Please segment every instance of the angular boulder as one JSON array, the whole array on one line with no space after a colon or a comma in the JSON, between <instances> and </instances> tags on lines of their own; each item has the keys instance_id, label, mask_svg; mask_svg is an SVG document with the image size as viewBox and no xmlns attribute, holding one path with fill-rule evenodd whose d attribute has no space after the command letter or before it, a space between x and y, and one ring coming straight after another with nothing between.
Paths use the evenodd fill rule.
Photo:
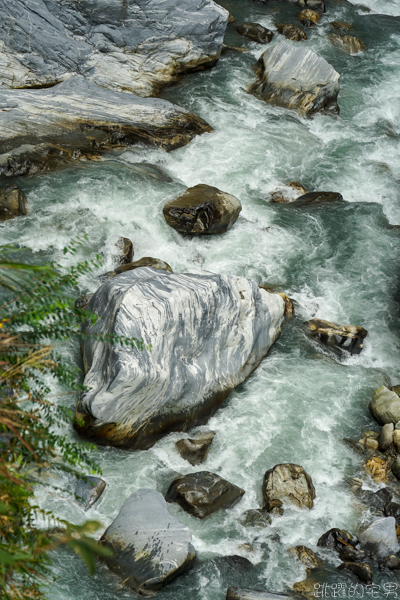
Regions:
<instances>
[{"instance_id":1,"label":"angular boulder","mask_svg":"<svg viewBox=\"0 0 400 600\"><path fill-rule=\"evenodd\" d=\"M321 536L317 542L317 546L331 549L339 551L348 546L354 546L358 544L358 540L356 539L350 534L344 530L341 530L337 528L333 528L328 531Z\"/></svg>"},{"instance_id":2,"label":"angular boulder","mask_svg":"<svg viewBox=\"0 0 400 600\"><path fill-rule=\"evenodd\" d=\"M120 576L122 580L134 590L143 595L152 595L156 591L189 568L196 557L196 552L192 544L192 534L180 521L169 512L166 502L160 493L150 489L141 489L132 494L124 503L117 517L100 538L100 544L113 550L113 556L104 559L110 570Z\"/></svg>"},{"instance_id":3,"label":"angular boulder","mask_svg":"<svg viewBox=\"0 0 400 600\"><path fill-rule=\"evenodd\" d=\"M342 36L335 33L329 34L329 38L334 45L344 50L347 54L352 55L357 54L365 50L365 47L362 41L358 37L348 35Z\"/></svg>"},{"instance_id":4,"label":"angular boulder","mask_svg":"<svg viewBox=\"0 0 400 600\"><path fill-rule=\"evenodd\" d=\"M304 26L309 27L315 25L319 22L320 18L320 17L319 13L310 9L304 9L297 15L299 20Z\"/></svg>"},{"instance_id":5,"label":"angular boulder","mask_svg":"<svg viewBox=\"0 0 400 600\"><path fill-rule=\"evenodd\" d=\"M285 303L281 296L268 293L247 279L193 270L178 275L145 267L123 273L104 282L91 299L88 308L100 318L94 325L86 324L87 335L83 342L83 357L86 374L85 385L89 390L82 395L76 407L75 428L82 434L98 443L125 448L146 449L170 431L184 431L206 422L230 394L258 365L280 333L284 318ZM113 346L97 336L118 336ZM124 343L127 338L133 343Z\"/></svg>"},{"instance_id":6,"label":"angular boulder","mask_svg":"<svg viewBox=\"0 0 400 600\"><path fill-rule=\"evenodd\" d=\"M193 438L187 438L179 440L175 445L181 456L191 464L194 465L199 464L205 461L208 455L209 449L215 435L215 432L201 432Z\"/></svg>"},{"instance_id":7,"label":"angular boulder","mask_svg":"<svg viewBox=\"0 0 400 600\"><path fill-rule=\"evenodd\" d=\"M400 548L397 540L396 531L396 522L394 517L378 518L359 535L360 545L361 549L370 554L373 558L380 559L392 554L396 554Z\"/></svg>"},{"instance_id":8,"label":"angular boulder","mask_svg":"<svg viewBox=\"0 0 400 600\"><path fill-rule=\"evenodd\" d=\"M307 36L305 32L299 27L295 25L291 24L276 24L276 26L278 33L284 36L284 37L293 41L298 41L307 40Z\"/></svg>"},{"instance_id":9,"label":"angular boulder","mask_svg":"<svg viewBox=\"0 0 400 600\"><path fill-rule=\"evenodd\" d=\"M24 193L17 184L12 184L0 190L0 221L3 221L11 219L17 216L26 215L28 214L27 207L27 199Z\"/></svg>"},{"instance_id":10,"label":"angular boulder","mask_svg":"<svg viewBox=\"0 0 400 600\"><path fill-rule=\"evenodd\" d=\"M310 569L316 568L322 566L324 563L324 561L317 557L313 550L303 545L290 548L288 551L291 555L295 557L305 566Z\"/></svg>"},{"instance_id":11,"label":"angular boulder","mask_svg":"<svg viewBox=\"0 0 400 600\"><path fill-rule=\"evenodd\" d=\"M87 79L103 88L132 92L143 97L156 94L162 86L175 82L178 75L211 66L218 60L228 19L228 12L211 0L137 0L130 2L123 0L83 0L65 3L58 0L14 0L8 3L2 3L0 10L0 37L2 41L0 87L18 88L54 85L78 73L84 73Z\"/></svg>"},{"instance_id":12,"label":"angular boulder","mask_svg":"<svg viewBox=\"0 0 400 600\"><path fill-rule=\"evenodd\" d=\"M98 86L77 75L49 89L24 89L12 90L0 88L0 176L28 175L56 169L82 156L89 158L98 157L113 148L118 148L139 142L168 151L189 143L195 135L212 130L206 122L187 111L164 100L138 97L133 94L115 92Z\"/></svg>"},{"instance_id":13,"label":"angular boulder","mask_svg":"<svg viewBox=\"0 0 400 600\"><path fill-rule=\"evenodd\" d=\"M240 201L234 196L211 186L200 184L186 190L181 196L174 200L167 203L163 209L164 218L169 225L178 231L183 234L202 235L220 234L226 232L236 221L242 208Z\"/></svg>"},{"instance_id":14,"label":"angular boulder","mask_svg":"<svg viewBox=\"0 0 400 600\"><path fill-rule=\"evenodd\" d=\"M136 261L127 263L126 263L115 269L115 272L118 274L133 270L139 268L146 267L150 267L154 269L166 271L173 273L172 268L165 262L159 259L150 257L144 257Z\"/></svg>"},{"instance_id":15,"label":"angular boulder","mask_svg":"<svg viewBox=\"0 0 400 600\"><path fill-rule=\"evenodd\" d=\"M250 590L233 587L229 587L227 591L226 600L287 600L293 597L286 594L273 592L264 591Z\"/></svg>"},{"instance_id":16,"label":"angular boulder","mask_svg":"<svg viewBox=\"0 0 400 600\"><path fill-rule=\"evenodd\" d=\"M272 500L283 500L283 502L291 503L300 508L312 508L315 495L315 490L311 478L300 465L286 463L277 465L265 473L262 488L264 504L268 506Z\"/></svg>"},{"instance_id":17,"label":"angular boulder","mask_svg":"<svg viewBox=\"0 0 400 600\"><path fill-rule=\"evenodd\" d=\"M295 47L285 42L281 42L272 48L268 48L259 58L257 73L259 80L251 86L249 91L264 100L275 105L296 110L305 115L312 115L318 112L333 114L339 114L337 99L339 91L339 80L340 76L326 60L308 48Z\"/></svg>"},{"instance_id":18,"label":"angular boulder","mask_svg":"<svg viewBox=\"0 0 400 600\"><path fill-rule=\"evenodd\" d=\"M91 476L81 476L76 480L74 492L75 499L84 509L86 511L94 505L103 493L107 483L102 478Z\"/></svg>"},{"instance_id":19,"label":"angular boulder","mask_svg":"<svg viewBox=\"0 0 400 600\"><path fill-rule=\"evenodd\" d=\"M118 255L114 257L116 264L120 265L124 265L130 263L132 263L133 255L134 254L132 241L128 238L120 237L116 244L115 244L118 250Z\"/></svg>"},{"instance_id":20,"label":"angular boulder","mask_svg":"<svg viewBox=\"0 0 400 600\"><path fill-rule=\"evenodd\" d=\"M317 204L328 203L334 202L343 201L343 197L340 193L336 192L308 192L298 197L289 204L296 207L303 206L312 206Z\"/></svg>"},{"instance_id":21,"label":"angular boulder","mask_svg":"<svg viewBox=\"0 0 400 600\"><path fill-rule=\"evenodd\" d=\"M363 327L352 325L342 325L320 319L313 319L305 323L308 333L313 337L317 338L319 341L328 346L345 350L352 354L359 354L363 348L363 342L368 333Z\"/></svg>"},{"instance_id":22,"label":"angular boulder","mask_svg":"<svg viewBox=\"0 0 400 600\"><path fill-rule=\"evenodd\" d=\"M380 386L375 392L369 404L370 413L379 424L383 425L390 423L396 424L400 419L400 397L394 392L384 386Z\"/></svg>"},{"instance_id":23,"label":"angular boulder","mask_svg":"<svg viewBox=\"0 0 400 600\"><path fill-rule=\"evenodd\" d=\"M268 527L271 523L271 516L266 510L262 509L251 509L246 511L241 515L240 519L241 523L245 526L261 528Z\"/></svg>"},{"instance_id":24,"label":"angular boulder","mask_svg":"<svg viewBox=\"0 0 400 600\"><path fill-rule=\"evenodd\" d=\"M239 501L244 494L244 490L215 474L205 471L201 472L189 474L172 482L165 497L167 502L176 502L185 510L191 514L201 519L219 510L231 507Z\"/></svg>"},{"instance_id":25,"label":"angular boulder","mask_svg":"<svg viewBox=\"0 0 400 600\"><path fill-rule=\"evenodd\" d=\"M268 43L272 40L273 36L273 32L268 29L257 23L245 23L236 27L237 32L247 38L258 43L264 44Z\"/></svg>"}]
</instances>

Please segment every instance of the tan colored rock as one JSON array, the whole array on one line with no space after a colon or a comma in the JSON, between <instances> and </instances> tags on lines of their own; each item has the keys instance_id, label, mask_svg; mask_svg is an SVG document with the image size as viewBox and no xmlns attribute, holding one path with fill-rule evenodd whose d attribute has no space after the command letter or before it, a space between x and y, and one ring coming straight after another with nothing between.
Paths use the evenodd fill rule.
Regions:
<instances>
[{"instance_id":1,"label":"tan colored rock","mask_svg":"<svg viewBox=\"0 0 400 600\"><path fill-rule=\"evenodd\" d=\"M17 184L12 184L0 190L0 221L3 221L11 219L17 216L28 215L27 206L27 199L24 193Z\"/></svg>"},{"instance_id":2,"label":"tan colored rock","mask_svg":"<svg viewBox=\"0 0 400 600\"><path fill-rule=\"evenodd\" d=\"M317 557L317 555L309 548L303 545L290 548L288 551L292 556L297 558L302 564L311 569L319 567L323 565L324 561Z\"/></svg>"},{"instance_id":3,"label":"tan colored rock","mask_svg":"<svg viewBox=\"0 0 400 600\"><path fill-rule=\"evenodd\" d=\"M288 186L300 192L302 195L307 193L307 191L305 187L303 185L296 181L293 181L289 183Z\"/></svg>"},{"instance_id":4,"label":"tan colored rock","mask_svg":"<svg viewBox=\"0 0 400 600\"><path fill-rule=\"evenodd\" d=\"M387 482L389 479L388 470L388 466L386 462L382 459L378 457L370 457L364 464L364 468L369 475L377 482Z\"/></svg>"},{"instance_id":5,"label":"tan colored rock","mask_svg":"<svg viewBox=\"0 0 400 600\"><path fill-rule=\"evenodd\" d=\"M279 34L284 35L286 39L289 39L293 41L298 41L307 40L307 36L305 32L299 27L295 25L291 24L275 24Z\"/></svg>"},{"instance_id":6,"label":"tan colored rock","mask_svg":"<svg viewBox=\"0 0 400 600\"><path fill-rule=\"evenodd\" d=\"M365 441L365 447L370 450L374 451L378 449L378 441L375 439L370 438L366 438Z\"/></svg>"},{"instance_id":7,"label":"tan colored rock","mask_svg":"<svg viewBox=\"0 0 400 600\"><path fill-rule=\"evenodd\" d=\"M320 319L313 319L305 323L311 336L319 339L320 342L332 347L337 347L347 351L353 354L359 354L363 348L363 342L368 333L363 327L352 325L342 325Z\"/></svg>"},{"instance_id":8,"label":"tan colored rock","mask_svg":"<svg viewBox=\"0 0 400 600\"><path fill-rule=\"evenodd\" d=\"M334 45L346 51L349 55L353 55L365 50L365 47L362 41L358 38L354 36L342 36L335 33L329 34L329 38Z\"/></svg>"},{"instance_id":9,"label":"tan colored rock","mask_svg":"<svg viewBox=\"0 0 400 600\"><path fill-rule=\"evenodd\" d=\"M336 22L331 22L330 24L333 28L337 30L346 29L351 29L353 26L350 24L346 22L342 22L334 21Z\"/></svg>"},{"instance_id":10,"label":"tan colored rock","mask_svg":"<svg viewBox=\"0 0 400 600\"><path fill-rule=\"evenodd\" d=\"M400 431L399 429L395 429L393 433L393 442L398 453L399 452L400 454Z\"/></svg>"},{"instance_id":11,"label":"tan colored rock","mask_svg":"<svg viewBox=\"0 0 400 600\"><path fill-rule=\"evenodd\" d=\"M301 508L312 508L315 495L315 490L311 478L300 465L286 463L277 465L265 473L264 478L262 492L263 490L263 500L265 505L269 507L271 500L281 500L295 505Z\"/></svg>"},{"instance_id":12,"label":"tan colored rock","mask_svg":"<svg viewBox=\"0 0 400 600\"><path fill-rule=\"evenodd\" d=\"M304 9L297 15L299 19L304 26L309 26L314 25L318 23L320 19L320 15L317 12L310 9Z\"/></svg>"},{"instance_id":13,"label":"tan colored rock","mask_svg":"<svg viewBox=\"0 0 400 600\"><path fill-rule=\"evenodd\" d=\"M150 267L156 269L167 271L173 273L171 267L165 262L159 259L150 257L145 257L133 262L121 265L121 266L116 268L115 271L118 274L128 271L143 267Z\"/></svg>"},{"instance_id":14,"label":"tan colored rock","mask_svg":"<svg viewBox=\"0 0 400 600\"><path fill-rule=\"evenodd\" d=\"M295 312L293 302L285 293L278 293L283 299L285 303L285 315L287 316L291 316L295 314Z\"/></svg>"},{"instance_id":15,"label":"tan colored rock","mask_svg":"<svg viewBox=\"0 0 400 600\"><path fill-rule=\"evenodd\" d=\"M383 426L387 423L391 423L396 424L400 419L400 399L398 395L384 386L380 386L375 392L369 404L369 409L371 414L377 422Z\"/></svg>"}]
</instances>

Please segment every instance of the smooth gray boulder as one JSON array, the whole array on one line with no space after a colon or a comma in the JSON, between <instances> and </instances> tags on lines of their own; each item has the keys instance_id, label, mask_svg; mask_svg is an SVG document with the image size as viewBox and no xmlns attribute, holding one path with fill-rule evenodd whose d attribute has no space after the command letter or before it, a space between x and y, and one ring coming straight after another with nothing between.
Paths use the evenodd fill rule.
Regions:
<instances>
[{"instance_id":1,"label":"smooth gray boulder","mask_svg":"<svg viewBox=\"0 0 400 600\"><path fill-rule=\"evenodd\" d=\"M227 591L226 600L287 600L293 597L283 593L279 593L264 591L250 590L233 587L229 587Z\"/></svg>"},{"instance_id":2,"label":"smooth gray boulder","mask_svg":"<svg viewBox=\"0 0 400 600\"><path fill-rule=\"evenodd\" d=\"M396 531L396 522L394 517L387 517L385 518L380 518L375 521L361 533L359 534L360 548L368 553L373 557L379 559L385 558L386 556L397 553L400 548L397 540Z\"/></svg>"},{"instance_id":3,"label":"smooth gray boulder","mask_svg":"<svg viewBox=\"0 0 400 600\"><path fill-rule=\"evenodd\" d=\"M27 199L24 193L17 184L12 184L0 190L0 221L3 221L11 219L17 216L28 215L27 206Z\"/></svg>"},{"instance_id":4,"label":"smooth gray boulder","mask_svg":"<svg viewBox=\"0 0 400 600\"><path fill-rule=\"evenodd\" d=\"M74 74L80 74L99 86L124 92L129 91L141 96L155 95L162 86L175 82L178 75L211 66L219 59L229 13L211 0L156 0L64 0L14 0L10 2L2 2L0 8L0 38L2 42L0 57L0 83L2 87L16 88L46 86L61 82Z\"/></svg>"},{"instance_id":5,"label":"smooth gray boulder","mask_svg":"<svg viewBox=\"0 0 400 600\"><path fill-rule=\"evenodd\" d=\"M279 106L294 109L306 115L312 115L318 112L333 114L339 114L337 99L339 91L339 80L340 76L326 60L308 48L294 46L281 42L275 46L266 50L260 57L257 64L257 75L259 80L250 87L250 92L270 103Z\"/></svg>"},{"instance_id":6,"label":"smooth gray boulder","mask_svg":"<svg viewBox=\"0 0 400 600\"><path fill-rule=\"evenodd\" d=\"M104 533L99 542L113 551L114 555L104 559L110 570L120 576L122 580L134 590L144 595L151 595L184 571L188 569L195 558L196 552L192 544L192 534L180 521L169 512L166 502L160 493L150 489L140 489L132 494L124 503L117 517Z\"/></svg>"},{"instance_id":7,"label":"smooth gray boulder","mask_svg":"<svg viewBox=\"0 0 400 600\"><path fill-rule=\"evenodd\" d=\"M390 423L396 424L400 419L400 397L394 392L384 386L380 386L375 392L369 404L369 409L371 414L377 422L383 425Z\"/></svg>"},{"instance_id":8,"label":"smooth gray boulder","mask_svg":"<svg viewBox=\"0 0 400 600\"><path fill-rule=\"evenodd\" d=\"M212 130L206 122L189 112L164 100L138 97L132 94L116 92L104 89L88 81L83 76L75 76L60 84L49 89L25 90L0 89L0 176L16 176L52 170L82 156L88 158L96 157L109 150L140 142L169 151L189 143L194 136Z\"/></svg>"},{"instance_id":9,"label":"smooth gray boulder","mask_svg":"<svg viewBox=\"0 0 400 600\"><path fill-rule=\"evenodd\" d=\"M385 452L393 443L394 424L392 423L386 423L382 428L378 438L379 451Z\"/></svg>"},{"instance_id":10,"label":"smooth gray boulder","mask_svg":"<svg viewBox=\"0 0 400 600\"><path fill-rule=\"evenodd\" d=\"M87 324L88 337L83 340L83 357L86 374L85 383L89 390L82 395L76 407L75 427L81 434L100 443L125 448L146 449L170 431L184 431L206 422L230 394L258 365L280 333L284 318L285 303L280 295L268 293L247 279L195 270L176 274L145 267L123 273L104 282L90 301L88 308L99 317L95 325ZM122 336L123 340L112 345L96 338L91 334ZM124 343L125 338L132 339L132 345Z\"/></svg>"}]
</instances>

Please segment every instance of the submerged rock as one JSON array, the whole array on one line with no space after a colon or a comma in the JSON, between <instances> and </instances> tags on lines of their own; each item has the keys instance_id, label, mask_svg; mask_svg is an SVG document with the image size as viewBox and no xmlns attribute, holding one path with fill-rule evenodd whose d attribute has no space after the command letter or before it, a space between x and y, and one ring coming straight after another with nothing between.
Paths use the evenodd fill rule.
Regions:
<instances>
[{"instance_id":1,"label":"submerged rock","mask_svg":"<svg viewBox=\"0 0 400 600\"><path fill-rule=\"evenodd\" d=\"M116 268L115 271L118 274L144 267L148 267L159 270L166 271L172 273L172 268L165 262L157 258L149 257L144 257L136 261L128 263Z\"/></svg>"},{"instance_id":2,"label":"submerged rock","mask_svg":"<svg viewBox=\"0 0 400 600\"><path fill-rule=\"evenodd\" d=\"M292 597L283 593L242 589L234 587L229 587L227 591L226 600L287 600Z\"/></svg>"},{"instance_id":3,"label":"submerged rock","mask_svg":"<svg viewBox=\"0 0 400 600\"><path fill-rule=\"evenodd\" d=\"M343 197L340 193L336 192L309 192L300 196L290 203L293 206L306 206L318 204L335 202L339 201L343 201Z\"/></svg>"},{"instance_id":4,"label":"submerged rock","mask_svg":"<svg viewBox=\"0 0 400 600\"><path fill-rule=\"evenodd\" d=\"M273 32L268 29L257 23L245 23L236 27L237 32L251 40L259 43L264 44L271 42L273 36Z\"/></svg>"},{"instance_id":5,"label":"submerged rock","mask_svg":"<svg viewBox=\"0 0 400 600\"><path fill-rule=\"evenodd\" d=\"M379 563L379 568L385 570L399 570L400 568L400 558L394 555L390 555L386 557Z\"/></svg>"},{"instance_id":6,"label":"submerged rock","mask_svg":"<svg viewBox=\"0 0 400 600\"><path fill-rule=\"evenodd\" d=\"M118 256L115 257L116 263L120 265L124 265L132 262L133 256L134 254L132 241L128 238L120 237L116 244L119 252Z\"/></svg>"},{"instance_id":7,"label":"submerged rock","mask_svg":"<svg viewBox=\"0 0 400 600\"><path fill-rule=\"evenodd\" d=\"M130 2L119 0L108 0L106 4L100 0L85 0L63 3L58 0L37 0L33 3L26 0L13 0L13 3L2 3L0 11L0 38L2 42L1 74L0 79L1 86L13 88L36 87L53 85L69 78L72 74L84 73L86 78L103 88L132 92L140 96L154 95L163 86L176 81L179 75L212 66L218 60L228 19L228 12L210 0L137 0Z\"/></svg>"},{"instance_id":8,"label":"submerged rock","mask_svg":"<svg viewBox=\"0 0 400 600\"><path fill-rule=\"evenodd\" d=\"M284 42L281 42L272 48L268 48L260 57L258 61L258 73L259 81L251 85L250 92L275 105L298 110L305 115L310 115L320 112L339 114L339 109L337 102L340 76L328 62L310 49L292 46Z\"/></svg>"},{"instance_id":9,"label":"submerged rock","mask_svg":"<svg viewBox=\"0 0 400 600\"><path fill-rule=\"evenodd\" d=\"M271 523L271 516L266 510L262 509L251 509L246 511L241 515L240 520L243 525L253 527L263 528L269 526Z\"/></svg>"},{"instance_id":10,"label":"submerged rock","mask_svg":"<svg viewBox=\"0 0 400 600\"><path fill-rule=\"evenodd\" d=\"M365 50L365 47L363 43L358 37L346 35L344 36L334 33L329 34L329 38L334 45L346 51L349 55L353 55Z\"/></svg>"},{"instance_id":11,"label":"submerged rock","mask_svg":"<svg viewBox=\"0 0 400 600\"><path fill-rule=\"evenodd\" d=\"M192 544L192 534L180 521L169 512L166 502L160 493L149 489L141 489L131 495L124 503L117 517L104 533L99 542L113 551L114 555L104 559L109 569L120 576L122 580L134 590L144 595L150 595L156 591L189 568L196 556L196 552Z\"/></svg>"},{"instance_id":12,"label":"submerged rock","mask_svg":"<svg viewBox=\"0 0 400 600\"><path fill-rule=\"evenodd\" d=\"M231 507L239 501L245 492L240 488L217 475L206 471L189 474L172 482L172 483L165 497L167 502L176 502L185 510L191 514L201 519L219 510Z\"/></svg>"},{"instance_id":13,"label":"submerged rock","mask_svg":"<svg viewBox=\"0 0 400 600\"><path fill-rule=\"evenodd\" d=\"M205 461L208 455L209 449L215 435L215 432L201 432L193 438L181 439L175 445L181 456L193 465L199 464Z\"/></svg>"},{"instance_id":14,"label":"submerged rock","mask_svg":"<svg viewBox=\"0 0 400 600\"><path fill-rule=\"evenodd\" d=\"M316 11L309 9L305 9L298 13L298 18L303 25L307 27L312 26L318 23L320 19L320 15Z\"/></svg>"},{"instance_id":15,"label":"submerged rock","mask_svg":"<svg viewBox=\"0 0 400 600\"><path fill-rule=\"evenodd\" d=\"M287 463L277 465L265 473L263 484L263 502L267 505L273 500L278 499L295 505L301 508L312 508L315 495L315 490L311 478L301 466Z\"/></svg>"},{"instance_id":16,"label":"submerged rock","mask_svg":"<svg viewBox=\"0 0 400 600\"><path fill-rule=\"evenodd\" d=\"M106 482L102 478L91 476L80 476L76 481L74 492L76 501L83 507L85 511L92 507L102 494L106 486Z\"/></svg>"},{"instance_id":17,"label":"submerged rock","mask_svg":"<svg viewBox=\"0 0 400 600\"><path fill-rule=\"evenodd\" d=\"M169 225L181 233L186 234L198 235L211 234L218 234L226 232L236 221L242 208L240 201L234 196L211 186L200 184L186 190L181 196L174 200L167 203L163 209L164 218Z\"/></svg>"},{"instance_id":18,"label":"submerged rock","mask_svg":"<svg viewBox=\"0 0 400 600\"><path fill-rule=\"evenodd\" d=\"M339 552L339 556L341 560L345 563L349 562L354 563L358 563L362 562L368 558L366 553L351 546L348 545L343 547Z\"/></svg>"},{"instance_id":19,"label":"submerged rock","mask_svg":"<svg viewBox=\"0 0 400 600\"><path fill-rule=\"evenodd\" d=\"M341 550L349 545L353 547L358 544L358 540L352 536L352 535L345 531L337 528L333 528L328 531L321 536L317 542L317 546L332 549L337 551Z\"/></svg>"},{"instance_id":20,"label":"submerged rock","mask_svg":"<svg viewBox=\"0 0 400 600\"><path fill-rule=\"evenodd\" d=\"M364 583L368 584L372 584L372 573L370 565L362 563L352 562L345 562L338 566L338 570L342 570L349 571L355 575L358 579Z\"/></svg>"},{"instance_id":21,"label":"submerged rock","mask_svg":"<svg viewBox=\"0 0 400 600\"><path fill-rule=\"evenodd\" d=\"M363 327L352 325L342 325L320 319L313 319L305 323L305 324L311 336L316 338L325 345L342 349L354 354L359 354L363 348L363 342L368 333Z\"/></svg>"},{"instance_id":22,"label":"submerged rock","mask_svg":"<svg viewBox=\"0 0 400 600\"><path fill-rule=\"evenodd\" d=\"M307 36L303 30L299 27L295 25L291 24L276 24L276 26L278 33L293 41L298 41L307 40Z\"/></svg>"},{"instance_id":23,"label":"submerged rock","mask_svg":"<svg viewBox=\"0 0 400 600\"><path fill-rule=\"evenodd\" d=\"M0 221L3 221L11 219L17 216L28 215L27 206L27 199L24 193L17 184L12 184L0 190Z\"/></svg>"},{"instance_id":24,"label":"submerged rock","mask_svg":"<svg viewBox=\"0 0 400 600\"><path fill-rule=\"evenodd\" d=\"M290 548L288 551L291 555L296 557L303 565L310 569L316 568L322 566L325 562L319 558L314 552L314 551L303 545L294 547Z\"/></svg>"},{"instance_id":25,"label":"submerged rock","mask_svg":"<svg viewBox=\"0 0 400 600\"><path fill-rule=\"evenodd\" d=\"M375 392L369 404L369 408L370 412L376 421L382 425L389 423L396 424L400 419L400 397L394 392L384 386L380 386Z\"/></svg>"},{"instance_id":26,"label":"submerged rock","mask_svg":"<svg viewBox=\"0 0 400 600\"><path fill-rule=\"evenodd\" d=\"M284 318L285 305L281 297L258 288L257 284L242 278L214 274L195 270L180 274L174 274L145 267L124 273L106 281L93 296L88 308L99 317L95 325L87 324L87 335L83 343L83 357L86 374L84 385L90 390L83 394L77 405L75 427L80 433L100 443L126 448L146 449L170 431L184 431L206 422L230 394L257 366L279 335ZM132 344L107 344L90 334L123 336L132 340Z\"/></svg>"},{"instance_id":27,"label":"submerged rock","mask_svg":"<svg viewBox=\"0 0 400 600\"><path fill-rule=\"evenodd\" d=\"M359 534L360 545L361 549L369 553L374 558L380 559L392 554L395 554L400 550L396 535L396 522L393 517L379 518L371 524L363 532Z\"/></svg>"}]
</instances>

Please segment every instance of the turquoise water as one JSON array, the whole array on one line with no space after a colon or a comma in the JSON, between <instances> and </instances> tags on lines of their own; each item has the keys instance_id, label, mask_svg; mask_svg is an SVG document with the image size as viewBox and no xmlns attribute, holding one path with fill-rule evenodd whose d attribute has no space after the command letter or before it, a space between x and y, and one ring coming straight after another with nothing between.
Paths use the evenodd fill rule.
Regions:
<instances>
[{"instance_id":1,"label":"turquoise water","mask_svg":"<svg viewBox=\"0 0 400 600\"><path fill-rule=\"evenodd\" d=\"M78 258L89 258L99 251L105 261L103 271L112 267L116 240L121 234L132 239L137 259L148 255L167 261L176 272L195 267L211 271L239 275L273 285L296 300L297 316L285 325L283 333L259 368L239 387L206 426L217 432L206 463L197 469L185 462L173 448L181 434L170 434L148 451L129 453L105 447L96 451L108 486L100 501L86 514L64 497L38 492L39 500L49 509L76 523L92 517L107 525L115 518L125 498L142 486L165 492L175 475L206 469L215 472L246 490L245 496L234 508L200 521L171 504L171 511L192 529L200 565L159 592L160 600L223 600L228 585L283 591L305 577L305 568L287 553L289 547L303 543L314 549L319 536L333 526L356 532L372 518L345 485L349 477L363 476L365 488L378 489L362 472L362 458L342 442L343 437L358 438L364 429L378 428L369 415L368 402L377 386L400 382L399 284L400 232L389 225L400 225L400 19L400 3L387 0L362 0L364 8L341 1L326 0L328 13L303 44L322 54L340 73L339 118L320 116L308 121L295 113L270 106L246 93L254 77L251 67L264 48L241 37L230 27L225 42L246 47L249 53L226 53L213 70L188 76L161 95L203 117L214 127L213 133L197 137L190 145L170 153L136 147L95 163L81 163L66 171L24 179L20 184L28 196L30 216L5 223L0 230L3 241L19 241L33 252L33 260L57 259L72 236L87 232L89 241L78 252ZM161 207L189 186L199 183L213 185L240 198L244 209L235 226L226 234L208 239L184 239L165 224ZM313 511L288 510L264 530L245 528L238 522L242 511L260 506L263 472L282 461L301 464L313 478L317 496ZM113 600L135 596L101 565L93 579L79 560L65 549L54 555L54 571L59 580L48 589L48 600ZM362 355L340 359L304 335L301 322L313 317L360 325L369 331ZM309 190L330 190L342 193L346 204L297 209L269 203L269 194L291 180L298 180ZM270 26L275 22L296 22L297 6L272 0L266 5L247 0L234 0L224 3L237 18ZM327 37L333 20L354 22L353 33L363 39L367 52L352 57L331 45ZM129 165L144 161L162 166L174 181L168 183L139 174ZM225 564L220 557L237 554L253 562L253 569ZM352 582L332 569L341 561L326 552L332 568L325 576L332 582ZM80 292L97 289L94 275L82 280ZM381 585L394 576L376 573L373 580ZM73 362L80 360L73 346L64 350ZM373 17L382 10L389 18ZM251 543L253 552L240 547Z\"/></svg>"}]
</instances>

